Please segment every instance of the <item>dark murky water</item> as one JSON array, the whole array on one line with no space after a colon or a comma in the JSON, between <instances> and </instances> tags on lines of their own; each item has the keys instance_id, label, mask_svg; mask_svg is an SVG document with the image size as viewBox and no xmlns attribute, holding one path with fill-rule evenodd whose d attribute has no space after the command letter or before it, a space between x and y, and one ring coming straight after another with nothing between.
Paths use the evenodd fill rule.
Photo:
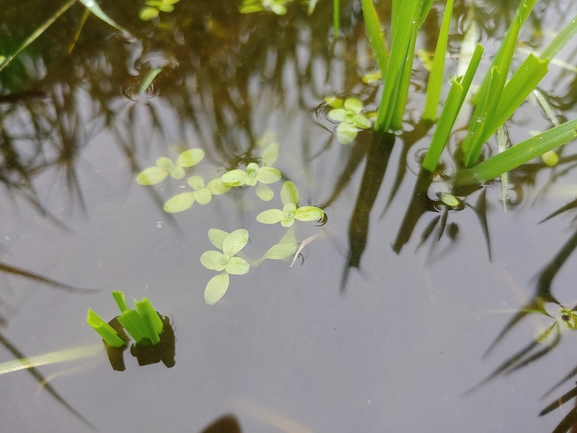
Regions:
<instances>
[{"instance_id":1,"label":"dark murky water","mask_svg":"<svg viewBox=\"0 0 577 433\"><path fill-rule=\"evenodd\" d=\"M566 145L556 168L536 161L509 174L506 211L499 182L458 197L469 205L450 210L435 196L449 185L434 181L422 210L410 208L421 156L432 133L418 122L428 73L417 60L404 129L395 140L379 141L365 130L347 147L336 142L334 127L317 109L327 95L356 95L374 110L381 91L360 79L374 67L358 2L342 2L340 39L332 39L332 4L320 1L311 17L295 2L282 17L271 13L239 14L236 2L181 1L156 22L140 21L138 1L102 2L102 8L133 35L129 39L90 14L84 22L84 7L76 3L0 74L0 91L13 97L0 101L0 244L1 362L65 349L100 345L100 338L85 322L89 306L107 320L119 314L109 292L122 289L129 300L148 297L158 311L172 319L176 337L176 365L169 369L160 363L142 367L127 353L125 372L112 371L103 347L95 356L0 375L0 421L5 431L151 431L198 432L225 412L235 414L244 432L551 432L575 402L540 418L539 411L574 386L571 378L542 400L542 396L577 366L570 329L538 345L534 338L556 318L532 312L505 329L521 308L536 309L552 297L568 308L574 307L575 257L571 254L577 243L571 210L542 224L538 222L576 197L575 144ZM264 204L248 186L213 198L210 204L169 216L161 209L165 201L189 186L170 177L152 188L136 184L136 175L164 155L175 160L184 148L203 148L207 157L188 172L209 180L262 151L255 143L267 131L274 131L281 150L275 166L300 189L300 205L324 206L329 221L320 228L312 222L295 222L296 240L320 235L303 249L304 263L266 261L243 276L232 276L228 291L215 306L205 305L204 286L215 273L201 266L199 255L214 248L207 238L209 228L249 230L251 242L242 250L251 259L259 257L287 231L279 225L262 225L255 220L257 213L280 205L280 182L272 185L274 200ZM5 2L0 27L5 56L56 10L49 2ZM521 38L538 50L577 12L573 2L539 2ZM540 87L558 116L575 119L575 71L554 64ZM485 1L475 9L481 40L490 53L518 4ZM511 143L527 139L527 130L545 130L551 124L539 107L526 103L507 126ZM417 48L434 49L441 4L434 6ZM452 54L458 56L465 5L457 1L450 43ZM162 68L150 87L138 95L149 69ZM576 43L572 43L558 58L574 66ZM376 4L382 20L389 22L387 4ZM488 355L483 355L504 329L509 330ZM450 175L456 168L447 151L444 161ZM508 362L514 373L505 368L487 383L480 384ZM437 220L435 229L419 248L423 235ZM450 74L457 70L457 57L447 62Z\"/></svg>"}]
</instances>

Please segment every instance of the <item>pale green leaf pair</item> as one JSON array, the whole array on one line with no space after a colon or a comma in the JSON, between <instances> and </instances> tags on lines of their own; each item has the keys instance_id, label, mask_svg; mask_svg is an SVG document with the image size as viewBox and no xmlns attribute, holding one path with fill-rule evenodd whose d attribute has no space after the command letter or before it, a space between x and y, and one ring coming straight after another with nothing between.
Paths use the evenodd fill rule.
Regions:
<instances>
[{"instance_id":1,"label":"pale green leaf pair","mask_svg":"<svg viewBox=\"0 0 577 433\"><path fill-rule=\"evenodd\" d=\"M238 275L244 275L249 271L250 267L249 263L245 260L234 256L245 247L249 239L249 235L247 229L239 229L234 231L230 234L224 231L212 228L208 233L208 237L212 244L222 252L213 250L204 252L200 259L201 263L208 269L217 271L222 273L212 278L207 284L204 295L205 301L208 305L212 305L219 301L227 291L229 284L229 274Z\"/></svg>"},{"instance_id":2,"label":"pale green leaf pair","mask_svg":"<svg viewBox=\"0 0 577 433\"><path fill-rule=\"evenodd\" d=\"M139 184L144 185L153 185L161 182L169 175L175 179L179 180L184 178L185 174L184 168L192 167L200 162L205 157L205 152L201 149L191 149L182 153L178 158L176 164L168 158L164 157L158 158L156 162L156 167L151 167L144 170L138 175L136 179Z\"/></svg>"},{"instance_id":3,"label":"pale green leaf pair","mask_svg":"<svg viewBox=\"0 0 577 433\"><path fill-rule=\"evenodd\" d=\"M331 97L325 98L325 102L334 108L328 112L328 118L336 122L340 122L336 130L338 141L342 144L349 144L355 139L358 133L359 129L369 129L372 125L372 121L362 114L364 107L362 101L356 98L347 98L344 102L338 98Z\"/></svg>"},{"instance_id":4,"label":"pale green leaf pair","mask_svg":"<svg viewBox=\"0 0 577 433\"><path fill-rule=\"evenodd\" d=\"M280 222L283 227L291 227L295 220L304 221L316 221L321 220L324 216L324 211L317 207L311 206L307 206L297 207L299 199L299 193L295 184L290 181L286 181L281 190L281 200L284 206L282 210L278 209L270 209L262 212L256 217L257 221L266 224L275 224Z\"/></svg>"},{"instance_id":5,"label":"pale green leaf pair","mask_svg":"<svg viewBox=\"0 0 577 433\"><path fill-rule=\"evenodd\" d=\"M213 179L205 186L203 178L199 176L191 176L188 180L188 184L195 190L192 192L187 192L179 194L173 197L166 202L163 208L166 213L175 213L184 211L188 209L196 202L202 205L210 203L213 195L220 195L225 193L230 190L231 187L224 185L220 179Z\"/></svg>"}]
</instances>

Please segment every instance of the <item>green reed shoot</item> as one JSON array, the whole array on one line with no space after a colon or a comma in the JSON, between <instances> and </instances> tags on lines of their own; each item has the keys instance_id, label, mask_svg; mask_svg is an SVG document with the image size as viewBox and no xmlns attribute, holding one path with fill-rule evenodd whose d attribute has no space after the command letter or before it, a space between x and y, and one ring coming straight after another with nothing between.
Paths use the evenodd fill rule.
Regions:
<instances>
[{"instance_id":1,"label":"green reed shoot","mask_svg":"<svg viewBox=\"0 0 577 433\"><path fill-rule=\"evenodd\" d=\"M447 50L449 31L453 8L454 0L448 0L446 4L440 31L435 50L432 69L429 78L427 89L426 102L422 118L426 120L436 121L443 80L445 59Z\"/></svg>"}]
</instances>

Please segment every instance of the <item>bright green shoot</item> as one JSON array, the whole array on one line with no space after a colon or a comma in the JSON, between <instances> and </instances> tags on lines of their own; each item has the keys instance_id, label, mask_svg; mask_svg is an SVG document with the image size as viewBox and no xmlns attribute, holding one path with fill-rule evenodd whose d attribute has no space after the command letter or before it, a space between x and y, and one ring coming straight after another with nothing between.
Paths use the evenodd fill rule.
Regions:
<instances>
[{"instance_id":1,"label":"bright green shoot","mask_svg":"<svg viewBox=\"0 0 577 433\"><path fill-rule=\"evenodd\" d=\"M299 196L299 192L295 184L290 181L286 181L281 190L281 200L284 206L282 210L278 209L272 209L261 212L256 218L258 222L265 224L275 224L280 222L283 227L291 227L295 220L304 221L318 221L324 219L324 211L318 207L310 206L306 206L298 207Z\"/></svg>"},{"instance_id":2,"label":"bright green shoot","mask_svg":"<svg viewBox=\"0 0 577 433\"><path fill-rule=\"evenodd\" d=\"M201 149L191 149L182 153L178 158L175 165L173 161L166 157L157 158L156 167L151 167L144 170L138 175L136 180L139 184L147 186L157 184L164 180L169 175L175 179L179 180L184 178L186 174L184 168L189 168L199 163L205 157L205 152Z\"/></svg>"},{"instance_id":3,"label":"bright green shoot","mask_svg":"<svg viewBox=\"0 0 577 433\"><path fill-rule=\"evenodd\" d=\"M249 272L250 266L248 262L242 258L234 256L238 253L245 247L249 239L249 232L245 229L239 229L230 233L217 229L213 228L208 231L208 236L211 243L222 252L213 250L204 252L200 259L202 265L211 270L222 272L211 279L207 284L204 295L205 301L208 305L213 305L221 299L227 291L229 284L229 274L236 275L243 275Z\"/></svg>"},{"instance_id":4,"label":"bright green shoot","mask_svg":"<svg viewBox=\"0 0 577 433\"><path fill-rule=\"evenodd\" d=\"M160 335L163 329L163 324L161 319L152 306L148 299L144 298L140 301L135 301L136 310L128 308L123 292L113 292L113 295L122 313L118 319L120 323L138 344L145 345L154 345L160 342Z\"/></svg>"},{"instance_id":5,"label":"bright green shoot","mask_svg":"<svg viewBox=\"0 0 577 433\"><path fill-rule=\"evenodd\" d=\"M445 60L447 49L449 32L454 0L448 0L446 6L436 47L431 71L427 87L427 93L425 107L423 114L423 119L433 121L437 121L437 114L442 86Z\"/></svg>"},{"instance_id":6,"label":"bright green shoot","mask_svg":"<svg viewBox=\"0 0 577 433\"><path fill-rule=\"evenodd\" d=\"M344 145L351 143L356 137L359 131L363 129L369 129L372 125L371 120L363 114L364 108L363 102L356 98L348 98L344 100L340 98L330 97L326 97L325 102L334 109L328 112L329 119L339 123L336 130L338 142Z\"/></svg>"},{"instance_id":7,"label":"bright green shoot","mask_svg":"<svg viewBox=\"0 0 577 433\"><path fill-rule=\"evenodd\" d=\"M107 343L113 347L121 347L125 345L124 340L118 335L116 331L95 312L89 307L87 317L87 322Z\"/></svg>"},{"instance_id":8,"label":"bright green shoot","mask_svg":"<svg viewBox=\"0 0 577 433\"><path fill-rule=\"evenodd\" d=\"M112 294L121 312L118 320L134 340L141 345L154 345L160 342L160 335L163 330L163 322L146 297L139 301L135 301L136 310L130 309L128 306L123 292L115 290ZM123 347L126 343L109 324L104 321L100 316L91 309L88 309L87 323L100 334L107 343L114 347Z\"/></svg>"}]
</instances>

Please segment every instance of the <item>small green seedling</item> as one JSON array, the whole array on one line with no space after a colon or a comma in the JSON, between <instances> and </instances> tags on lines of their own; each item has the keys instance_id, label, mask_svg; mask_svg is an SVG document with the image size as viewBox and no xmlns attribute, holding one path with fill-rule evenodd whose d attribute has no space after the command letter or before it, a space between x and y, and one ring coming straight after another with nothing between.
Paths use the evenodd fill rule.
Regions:
<instances>
[{"instance_id":1,"label":"small green seedling","mask_svg":"<svg viewBox=\"0 0 577 433\"><path fill-rule=\"evenodd\" d=\"M205 205L211 202L213 195L220 195L229 191L232 188L223 184L220 178L212 180L205 186L203 177L198 176L191 176L188 180L189 187L192 187L194 191L179 194L169 199L165 204L163 208L166 213L174 213L181 212L190 208L195 202L195 201L202 205Z\"/></svg>"},{"instance_id":2,"label":"small green seedling","mask_svg":"<svg viewBox=\"0 0 577 433\"><path fill-rule=\"evenodd\" d=\"M268 185L276 182L281 179L281 172L272 166L276 161L278 157L279 149L278 143L272 143L265 148L262 153L261 160L264 166L260 166L255 162L250 162L247 166L246 171L241 169L236 169L229 171L220 177L223 184L228 187L238 187L246 185L251 186L257 186L256 194L262 201L269 201L274 197L274 193Z\"/></svg>"},{"instance_id":3,"label":"small green seedling","mask_svg":"<svg viewBox=\"0 0 577 433\"><path fill-rule=\"evenodd\" d=\"M182 153L178 158L175 165L173 161L166 157L157 158L156 167L150 167L142 171L136 178L137 182L141 185L154 185L159 183L162 181L169 175L175 179L179 180L184 178L186 174L184 168L192 167L200 162L205 157L205 152L201 149L191 149Z\"/></svg>"},{"instance_id":4,"label":"small green seedling","mask_svg":"<svg viewBox=\"0 0 577 433\"><path fill-rule=\"evenodd\" d=\"M204 252L200 258L201 264L208 269L223 272L215 276L207 283L204 294L205 302L209 305L213 305L221 299L227 291L229 284L229 274L236 275L242 275L247 274L250 268L250 264L242 258L234 256L245 247L249 239L249 232L245 229L239 229L234 231L230 234L222 230L211 228L207 234L211 243L222 252L213 250Z\"/></svg>"},{"instance_id":5,"label":"small green seedling","mask_svg":"<svg viewBox=\"0 0 577 433\"><path fill-rule=\"evenodd\" d=\"M363 114L364 106L363 102L356 98L348 98L345 100L333 97L326 97L325 102L333 109L328 112L329 119L339 123L336 130L337 138L340 143L345 145L351 143L356 137L359 131L363 129L369 129L372 125L372 121Z\"/></svg>"},{"instance_id":6,"label":"small green seedling","mask_svg":"<svg viewBox=\"0 0 577 433\"><path fill-rule=\"evenodd\" d=\"M290 181L286 181L281 190L281 200L284 206L282 210L278 209L270 209L262 212L256 216L257 221L266 224L275 224L280 222L283 227L291 227L294 223L295 219L301 221L318 221L324 219L325 215L323 210L317 207L311 206L306 206L298 207L299 196L299 192L295 184Z\"/></svg>"}]
</instances>

